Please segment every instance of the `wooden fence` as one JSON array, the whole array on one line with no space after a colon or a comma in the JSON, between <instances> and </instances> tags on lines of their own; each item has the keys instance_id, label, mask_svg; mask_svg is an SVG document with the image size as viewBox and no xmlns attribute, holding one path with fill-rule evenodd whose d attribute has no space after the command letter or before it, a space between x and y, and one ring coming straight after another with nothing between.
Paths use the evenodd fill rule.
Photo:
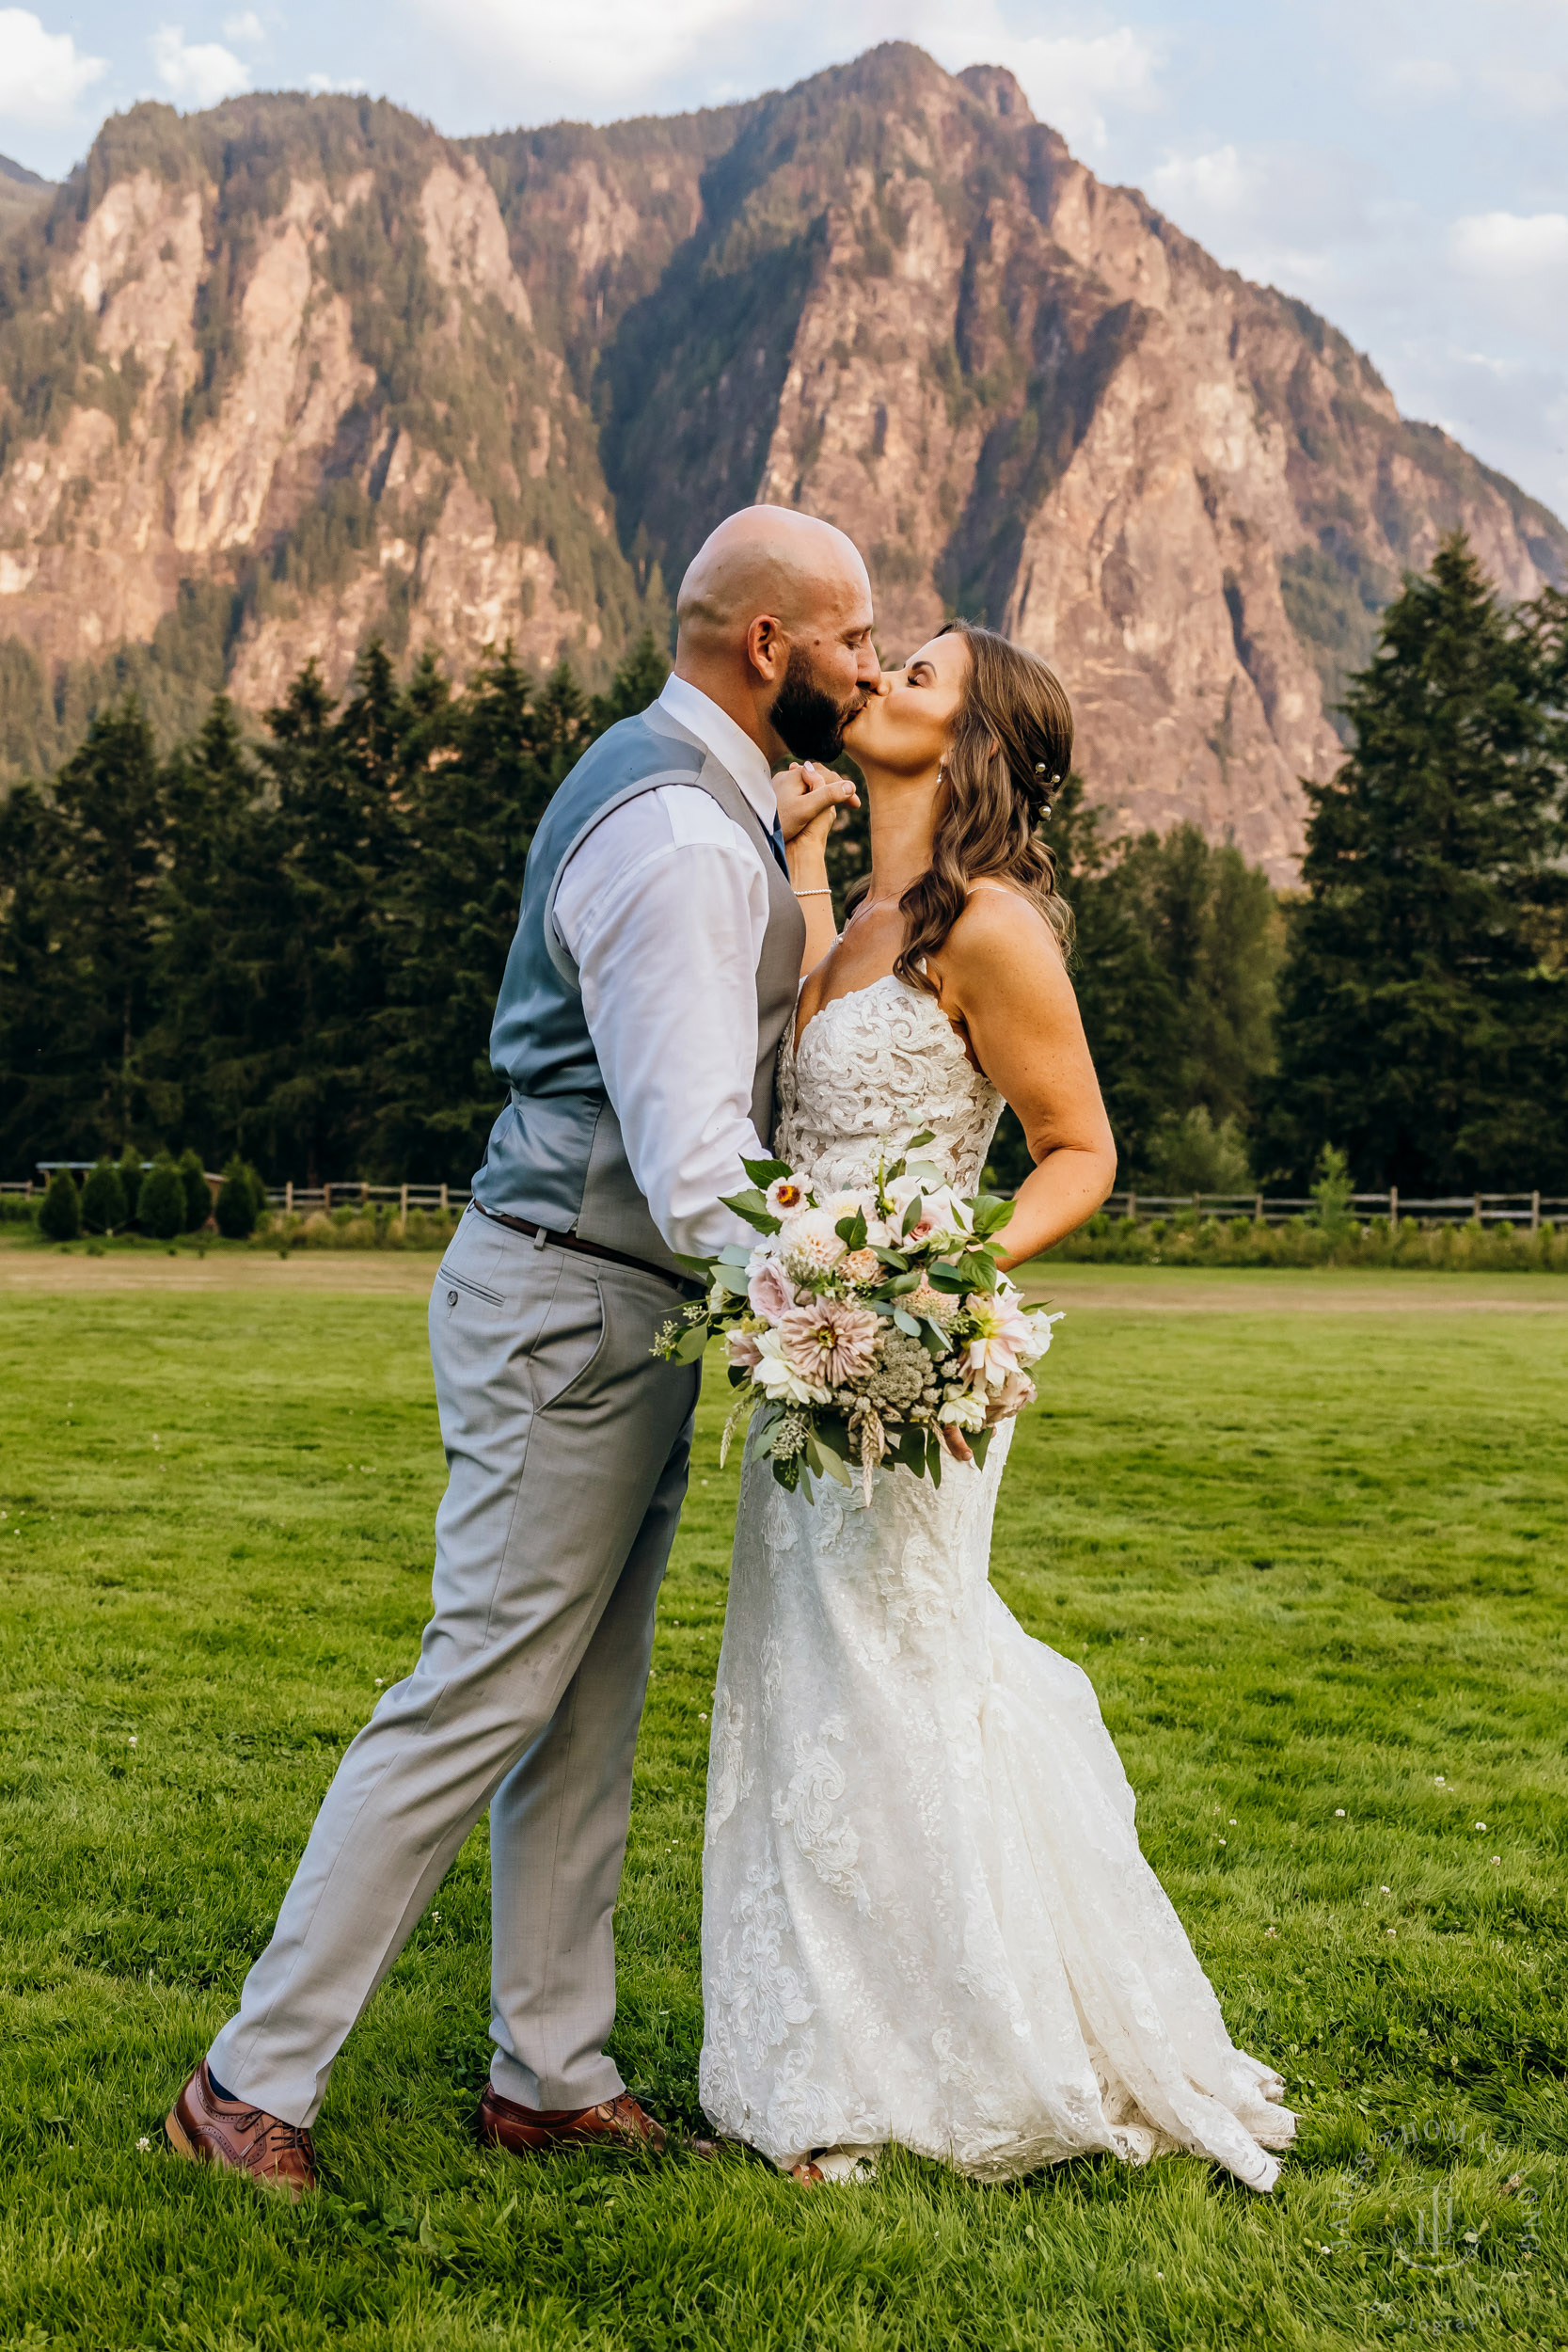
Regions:
<instances>
[{"instance_id":1,"label":"wooden fence","mask_svg":"<svg viewBox=\"0 0 1568 2352\"><path fill-rule=\"evenodd\" d=\"M1505 1224L1534 1232L1545 1221L1568 1216L1568 1198L1544 1196L1539 1192L1480 1192L1430 1198L1402 1195L1396 1187L1385 1192L1353 1194L1348 1204L1360 1222L1476 1223L1484 1226ZM1245 1218L1274 1226L1316 1212L1318 1204L1312 1197L1291 1197L1262 1193L1159 1195L1133 1191L1113 1192L1104 1204L1104 1213L1146 1222L1195 1212L1201 1217Z\"/></svg>"},{"instance_id":2,"label":"wooden fence","mask_svg":"<svg viewBox=\"0 0 1568 2352\"><path fill-rule=\"evenodd\" d=\"M1431 1198L1407 1196L1394 1188L1385 1192L1353 1194L1348 1204L1360 1222L1471 1223L1513 1226L1536 1232L1544 1223L1568 1217L1568 1198L1530 1192L1478 1192ZM395 1204L400 1225L414 1208L448 1216L465 1208L471 1195L467 1186L340 1182L310 1187L289 1184L265 1190L269 1207L303 1216L347 1207L362 1210ZM1317 1211L1314 1199L1267 1193L1161 1195L1137 1191L1113 1192L1104 1204L1104 1213L1146 1222L1195 1213L1200 1217L1235 1218L1275 1225ZM46 1185L29 1180L0 1183L0 1196L40 1198ZM63 1164L80 1174L91 1167L90 1161L40 1164L44 1172ZM209 1172L207 1180L215 1192L222 1178Z\"/></svg>"}]
</instances>

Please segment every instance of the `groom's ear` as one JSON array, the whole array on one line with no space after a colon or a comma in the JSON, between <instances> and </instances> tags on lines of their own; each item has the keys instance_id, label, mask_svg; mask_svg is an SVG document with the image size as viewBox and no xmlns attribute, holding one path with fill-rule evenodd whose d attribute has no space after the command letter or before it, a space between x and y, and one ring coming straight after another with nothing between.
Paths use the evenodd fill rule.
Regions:
<instances>
[{"instance_id":1,"label":"groom's ear","mask_svg":"<svg viewBox=\"0 0 1568 2352\"><path fill-rule=\"evenodd\" d=\"M752 667L762 679L769 684L781 681L788 662L789 644L777 617L764 614L753 618L748 628L745 640L748 658Z\"/></svg>"}]
</instances>

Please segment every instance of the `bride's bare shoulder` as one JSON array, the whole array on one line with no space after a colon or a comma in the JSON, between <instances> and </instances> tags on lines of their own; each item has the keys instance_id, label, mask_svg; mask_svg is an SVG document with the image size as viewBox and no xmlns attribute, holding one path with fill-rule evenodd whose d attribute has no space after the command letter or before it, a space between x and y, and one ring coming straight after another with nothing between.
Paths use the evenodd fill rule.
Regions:
<instances>
[{"instance_id":1,"label":"bride's bare shoulder","mask_svg":"<svg viewBox=\"0 0 1568 2352\"><path fill-rule=\"evenodd\" d=\"M1031 964L1043 956L1062 968L1064 961L1057 935L1036 902L1024 891L998 878L986 877L970 883L968 899L942 946L942 958L957 972L966 966L1023 960Z\"/></svg>"}]
</instances>

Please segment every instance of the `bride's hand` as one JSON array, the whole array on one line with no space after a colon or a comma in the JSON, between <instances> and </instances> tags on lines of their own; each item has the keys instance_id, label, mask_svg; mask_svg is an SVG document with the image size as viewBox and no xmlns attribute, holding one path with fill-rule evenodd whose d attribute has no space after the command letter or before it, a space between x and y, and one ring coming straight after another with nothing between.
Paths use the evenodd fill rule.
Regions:
<instances>
[{"instance_id":1,"label":"bride's hand","mask_svg":"<svg viewBox=\"0 0 1568 2352\"><path fill-rule=\"evenodd\" d=\"M860 805L855 784L815 762L795 763L773 778L783 834L787 845L824 850L838 807Z\"/></svg>"},{"instance_id":2,"label":"bride's hand","mask_svg":"<svg viewBox=\"0 0 1568 2352\"><path fill-rule=\"evenodd\" d=\"M961 1463L972 1463L974 1457L971 1447L956 1425L948 1423L941 1426L941 1438L943 1446L953 1459Z\"/></svg>"}]
</instances>

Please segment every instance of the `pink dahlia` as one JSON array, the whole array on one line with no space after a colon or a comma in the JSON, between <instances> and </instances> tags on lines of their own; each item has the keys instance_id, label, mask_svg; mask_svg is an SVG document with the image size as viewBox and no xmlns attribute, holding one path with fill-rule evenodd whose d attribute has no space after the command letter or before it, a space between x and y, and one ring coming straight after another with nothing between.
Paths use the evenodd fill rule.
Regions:
<instances>
[{"instance_id":1,"label":"pink dahlia","mask_svg":"<svg viewBox=\"0 0 1568 2352\"><path fill-rule=\"evenodd\" d=\"M801 1377L829 1388L839 1386L871 1369L880 1321L874 1312L841 1301L820 1300L787 1311L777 1326L785 1360Z\"/></svg>"}]
</instances>

